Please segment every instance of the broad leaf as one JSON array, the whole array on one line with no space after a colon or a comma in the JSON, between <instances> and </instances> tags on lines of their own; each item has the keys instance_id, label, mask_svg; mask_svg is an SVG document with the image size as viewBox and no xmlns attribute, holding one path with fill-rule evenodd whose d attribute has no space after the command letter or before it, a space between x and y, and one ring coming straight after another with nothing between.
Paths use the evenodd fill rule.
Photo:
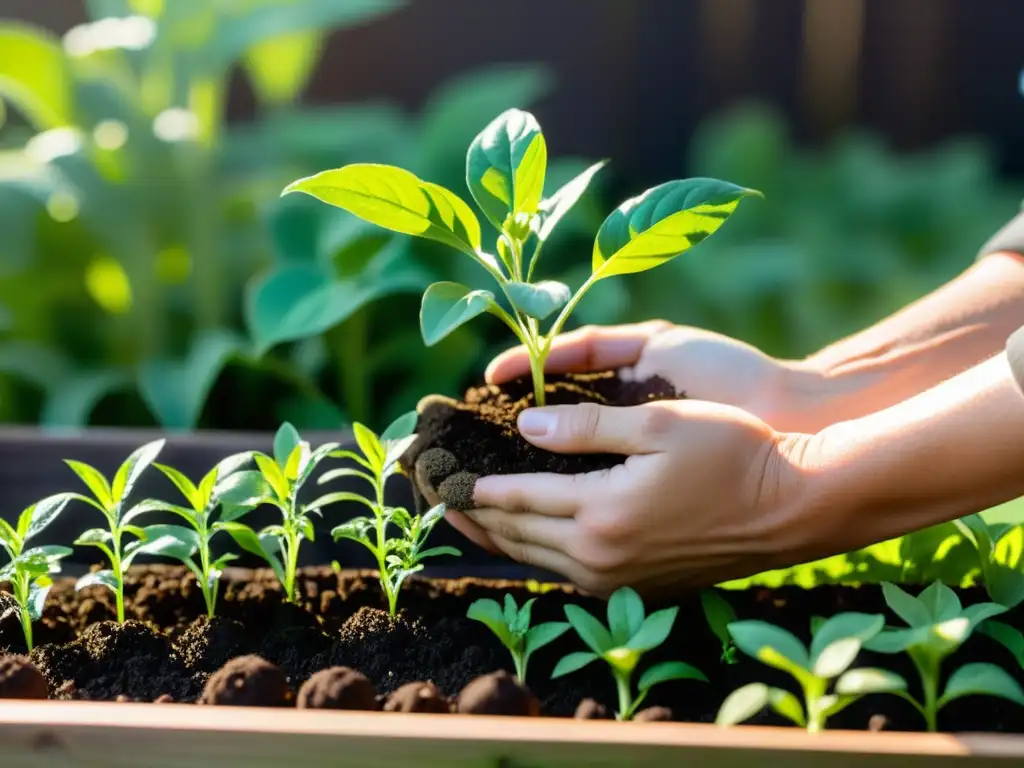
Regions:
<instances>
[{"instance_id":1,"label":"broad leaf","mask_svg":"<svg viewBox=\"0 0 1024 768\"><path fill-rule=\"evenodd\" d=\"M1024 669L1024 633L1014 627L1000 622L988 621L979 626L979 632L995 640L1006 648L1012 654L1019 665Z\"/></svg>"},{"instance_id":2,"label":"broad leaf","mask_svg":"<svg viewBox=\"0 0 1024 768\"><path fill-rule=\"evenodd\" d=\"M725 699L716 716L715 724L722 727L731 726L746 721L764 709L769 703L771 688L761 683L752 683L735 690Z\"/></svg>"},{"instance_id":3,"label":"broad leaf","mask_svg":"<svg viewBox=\"0 0 1024 768\"><path fill-rule=\"evenodd\" d=\"M204 506L203 501L199 492L194 483L180 471L172 467L158 463L154 463L154 467L165 475L179 490L194 510L202 510Z\"/></svg>"},{"instance_id":4,"label":"broad leaf","mask_svg":"<svg viewBox=\"0 0 1024 768\"><path fill-rule=\"evenodd\" d=\"M220 519L226 522L236 519L255 507L265 503L269 503L272 499L272 490L260 471L247 470L234 473L218 483L215 487L214 495L222 504Z\"/></svg>"},{"instance_id":5,"label":"broad leaf","mask_svg":"<svg viewBox=\"0 0 1024 768\"><path fill-rule=\"evenodd\" d=\"M927 587L918 595L918 599L932 617L932 623L944 622L955 618L960 615L962 608L961 602L953 590L940 581L936 581Z\"/></svg>"},{"instance_id":6,"label":"broad leaf","mask_svg":"<svg viewBox=\"0 0 1024 768\"><path fill-rule=\"evenodd\" d=\"M486 625L498 638L506 648L514 649L515 645L507 619L498 603L494 600L485 598L474 601L467 611L467 618L478 621Z\"/></svg>"},{"instance_id":7,"label":"broad leaf","mask_svg":"<svg viewBox=\"0 0 1024 768\"><path fill-rule=\"evenodd\" d=\"M120 504L132 491L139 478L149 465L153 463L165 445L166 440L160 439L142 446L132 453L119 468L114 478L111 488L111 493L115 503Z\"/></svg>"},{"instance_id":8,"label":"broad leaf","mask_svg":"<svg viewBox=\"0 0 1024 768\"><path fill-rule=\"evenodd\" d=\"M331 532L332 536L335 541L342 539L349 539L363 543L367 543L367 535L373 529L374 525L373 521L365 517L355 518L335 527Z\"/></svg>"},{"instance_id":9,"label":"broad leaf","mask_svg":"<svg viewBox=\"0 0 1024 768\"><path fill-rule=\"evenodd\" d=\"M226 531L242 549L258 556L267 562L279 580L284 583L284 572L280 562L276 556L273 542L267 537L260 536L248 526L235 522L219 522L214 525L216 530Z\"/></svg>"},{"instance_id":10,"label":"broad leaf","mask_svg":"<svg viewBox=\"0 0 1024 768\"><path fill-rule=\"evenodd\" d=\"M562 658L556 665L551 674L551 678L555 679L579 670L591 663L599 658L597 654L586 652L574 652Z\"/></svg>"},{"instance_id":11,"label":"broad leaf","mask_svg":"<svg viewBox=\"0 0 1024 768\"><path fill-rule=\"evenodd\" d=\"M79 591L87 587L96 586L104 586L116 592L120 589L120 583L111 570L102 570L89 573L80 578L76 583L75 590Z\"/></svg>"},{"instance_id":12,"label":"broad leaf","mask_svg":"<svg viewBox=\"0 0 1024 768\"><path fill-rule=\"evenodd\" d=\"M815 676L828 679L836 677L848 669L862 648L861 640L856 637L842 637L822 649L814 658L812 672Z\"/></svg>"},{"instance_id":13,"label":"broad leaf","mask_svg":"<svg viewBox=\"0 0 1024 768\"><path fill-rule=\"evenodd\" d=\"M691 665L676 661L669 661L654 665L642 674L638 682L638 690L643 692L660 683L672 680L693 679L708 682L706 676L699 670Z\"/></svg>"},{"instance_id":14,"label":"broad leaf","mask_svg":"<svg viewBox=\"0 0 1024 768\"><path fill-rule=\"evenodd\" d=\"M46 31L16 22L6 21L0 24L0 96L10 100L40 131L73 124L73 84L65 53L59 42Z\"/></svg>"},{"instance_id":15,"label":"broad leaf","mask_svg":"<svg viewBox=\"0 0 1024 768\"><path fill-rule=\"evenodd\" d=\"M295 181L283 193L301 192L338 207L377 225L400 233L433 239L458 249L478 259L481 245L480 225L469 206L454 193L442 187L423 181L408 171L393 166L370 164L354 164Z\"/></svg>"},{"instance_id":16,"label":"broad leaf","mask_svg":"<svg viewBox=\"0 0 1024 768\"><path fill-rule=\"evenodd\" d=\"M595 653L600 655L615 647L609 632L599 621L583 608L571 604L565 606L564 610L568 620L585 644Z\"/></svg>"},{"instance_id":17,"label":"broad leaf","mask_svg":"<svg viewBox=\"0 0 1024 768\"><path fill-rule=\"evenodd\" d=\"M917 598L913 597L896 585L889 582L883 582L882 587L884 599L891 610L911 627L925 626L933 623L929 611Z\"/></svg>"},{"instance_id":18,"label":"broad leaf","mask_svg":"<svg viewBox=\"0 0 1024 768\"><path fill-rule=\"evenodd\" d=\"M381 433L380 438L381 442L387 442L401 440L413 435L417 425L418 419L418 413L414 410L406 413L396 419Z\"/></svg>"},{"instance_id":19,"label":"broad leaf","mask_svg":"<svg viewBox=\"0 0 1024 768\"><path fill-rule=\"evenodd\" d=\"M538 214L534 220L534 226L538 239L543 242L547 240L559 222L575 205L587 189L594 176L606 165L607 161L603 160L594 164L557 190L554 194L541 202L538 208Z\"/></svg>"},{"instance_id":20,"label":"broad leaf","mask_svg":"<svg viewBox=\"0 0 1024 768\"><path fill-rule=\"evenodd\" d=\"M593 248L592 267L593 276L598 279L649 270L679 255L715 232L734 211L742 197L761 194L720 180L698 178L665 183L623 203L605 220L598 232Z\"/></svg>"},{"instance_id":21,"label":"broad leaf","mask_svg":"<svg viewBox=\"0 0 1024 768\"><path fill-rule=\"evenodd\" d=\"M760 621L740 621L729 625L729 631L736 645L744 654L758 659L763 648L773 648L780 654L801 668L806 669L810 667L809 656L803 644L791 633L779 627Z\"/></svg>"},{"instance_id":22,"label":"broad leaf","mask_svg":"<svg viewBox=\"0 0 1024 768\"><path fill-rule=\"evenodd\" d=\"M835 686L835 693L842 695L863 695L873 693L893 692L906 690L907 686L906 681L900 676L886 670L871 668L859 668L847 672L838 679Z\"/></svg>"},{"instance_id":23,"label":"broad leaf","mask_svg":"<svg viewBox=\"0 0 1024 768\"><path fill-rule=\"evenodd\" d=\"M931 632L931 626L922 626L911 628L888 630L884 630L873 638L864 643L864 647L871 651L881 653L900 653L911 647L927 643Z\"/></svg>"},{"instance_id":24,"label":"broad leaf","mask_svg":"<svg viewBox=\"0 0 1024 768\"><path fill-rule=\"evenodd\" d=\"M674 607L654 612L648 616L629 640L625 647L635 651L647 651L660 645L668 638L678 613L678 608Z\"/></svg>"},{"instance_id":25,"label":"broad leaf","mask_svg":"<svg viewBox=\"0 0 1024 768\"><path fill-rule=\"evenodd\" d=\"M636 591L628 587L622 587L614 592L610 597L607 607L608 626L611 632L612 641L615 646L625 646L640 630L644 623L645 609L642 599Z\"/></svg>"},{"instance_id":26,"label":"broad leaf","mask_svg":"<svg viewBox=\"0 0 1024 768\"><path fill-rule=\"evenodd\" d=\"M723 647L730 646L733 641L728 629L728 625L737 621L737 617L729 602L716 591L708 589L701 591L700 596L702 607L709 627L719 640Z\"/></svg>"},{"instance_id":27,"label":"broad leaf","mask_svg":"<svg viewBox=\"0 0 1024 768\"><path fill-rule=\"evenodd\" d=\"M560 282L548 280L533 284L518 282L508 282L505 286L509 299L514 308L523 313L538 320L543 320L566 305L571 297L571 292L568 286Z\"/></svg>"},{"instance_id":28,"label":"broad leaf","mask_svg":"<svg viewBox=\"0 0 1024 768\"><path fill-rule=\"evenodd\" d=\"M943 694L938 703L940 708L950 701L966 696L979 694L997 696L1024 706L1024 695L1019 684L1001 668L989 663L971 663L959 668L950 676Z\"/></svg>"},{"instance_id":29,"label":"broad leaf","mask_svg":"<svg viewBox=\"0 0 1024 768\"><path fill-rule=\"evenodd\" d=\"M303 475L311 459L311 453L309 443L302 441L294 447L291 453L288 457L283 467L285 477L291 484L295 484L299 477Z\"/></svg>"},{"instance_id":30,"label":"broad leaf","mask_svg":"<svg viewBox=\"0 0 1024 768\"><path fill-rule=\"evenodd\" d=\"M970 606L963 610L962 616L967 618L972 630L982 624L991 617L1002 614L1007 612L1007 607L996 603L981 603Z\"/></svg>"},{"instance_id":31,"label":"broad leaf","mask_svg":"<svg viewBox=\"0 0 1024 768\"><path fill-rule=\"evenodd\" d=\"M273 456L275 460L280 467L284 468L296 447L302 442L298 432L291 423L285 422L277 431L273 443Z\"/></svg>"},{"instance_id":32,"label":"broad leaf","mask_svg":"<svg viewBox=\"0 0 1024 768\"><path fill-rule=\"evenodd\" d=\"M566 622L547 622L533 627L526 631L524 646L527 655L549 644L561 636L572 627Z\"/></svg>"},{"instance_id":33,"label":"broad leaf","mask_svg":"<svg viewBox=\"0 0 1024 768\"><path fill-rule=\"evenodd\" d=\"M87 487L101 506L108 511L113 507L111 488L107 480L98 470L91 466L74 460L65 460L66 464L74 471Z\"/></svg>"},{"instance_id":34,"label":"broad leaf","mask_svg":"<svg viewBox=\"0 0 1024 768\"><path fill-rule=\"evenodd\" d=\"M835 616L825 622L814 635L810 649L810 656L812 664L816 665L820 656L830 647L840 640L848 638L856 639L860 644L877 634L884 627L884 617L879 614L870 614L855 612L846 612ZM818 675L832 677L837 673L826 675L816 671Z\"/></svg>"},{"instance_id":35,"label":"broad leaf","mask_svg":"<svg viewBox=\"0 0 1024 768\"><path fill-rule=\"evenodd\" d=\"M511 214L534 215L542 197L547 163L547 148L541 129L533 115L518 109L509 109L493 120L474 140L468 150L466 163L468 187L480 208L497 229L502 230L506 219Z\"/></svg>"},{"instance_id":36,"label":"broad leaf","mask_svg":"<svg viewBox=\"0 0 1024 768\"><path fill-rule=\"evenodd\" d=\"M497 306L493 292L480 289L475 290L454 282L438 282L429 286L423 295L420 312L420 325L423 341L428 347L436 344L457 328L472 319L486 312L498 314Z\"/></svg>"},{"instance_id":37,"label":"broad leaf","mask_svg":"<svg viewBox=\"0 0 1024 768\"><path fill-rule=\"evenodd\" d=\"M201 543L198 533L192 529L176 525L153 525L145 527L146 539L139 549L139 553L168 557L183 561L188 560L199 548Z\"/></svg>"},{"instance_id":38,"label":"broad leaf","mask_svg":"<svg viewBox=\"0 0 1024 768\"><path fill-rule=\"evenodd\" d=\"M24 541L39 534L55 520L61 513L72 498L66 494L58 494L41 500L24 511L19 519L17 534Z\"/></svg>"}]
</instances>

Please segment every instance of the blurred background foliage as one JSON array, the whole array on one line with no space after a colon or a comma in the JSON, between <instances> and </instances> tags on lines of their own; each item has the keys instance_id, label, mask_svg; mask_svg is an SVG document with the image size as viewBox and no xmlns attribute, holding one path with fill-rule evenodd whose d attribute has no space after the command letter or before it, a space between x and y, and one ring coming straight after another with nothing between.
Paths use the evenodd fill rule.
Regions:
<instances>
[{"instance_id":1,"label":"blurred background foliage","mask_svg":"<svg viewBox=\"0 0 1024 768\"><path fill-rule=\"evenodd\" d=\"M417 322L420 291L435 279L479 282L476 266L426 241L391 236L303 196L277 197L287 181L353 161L393 163L464 194L464 156L471 138L496 114L511 106L537 110L543 124L559 90L558 68L495 55L483 64L445 74L415 107L380 97L316 105L303 98L325 58L346 60L330 43L343 30L369 35L392 19L426 19L423 0L85 0L75 24L61 35L22 20L0 19L0 421L56 428L92 425L271 430L286 418L301 428L334 429L354 420L382 426L432 391L455 395L478 380L489 356L510 342L502 326L485 322L461 329L431 351L422 347ZM554 158L547 183L552 191L602 153L612 160L545 250L544 274L577 286L587 274L591 239L605 212L649 184L685 175L713 175L765 191L765 201L742 207L729 226L690 255L649 273L599 284L578 308L577 323L611 323L660 317L719 330L780 356L799 357L879 319L961 272L987 237L1019 209L1024 189L1004 177L992 145L984 139L943 140L912 152L891 148L879 134L849 127L850 67L857 64L865 22L865 0L839 0L825 17L813 5L787 1L779 19L799 8L804 45L803 92L812 109L798 122L785 106L731 97L702 107L692 130L665 152L668 126L635 124L642 105L572 93L587 141L547 138ZM946 570L970 578L955 529L941 528L766 579L859 579L866 569L914 580L909 553L941 550ZM674 4L701 19L694 28L715 45L717 92L730 95L729 73L746 72L736 51L764 18L750 0ZM611 29L646 40L668 11L602 2L587 6ZM612 143L604 109L631 116ZM908 34L904 42L926 59L928 40ZM252 104L239 110L234 94L241 78ZM398 55L394 77L417 78ZM629 83L608 77L606 86L619 94ZM818 127L819 141L806 142L808 122ZM644 154L657 150L656 178ZM367 67L354 53L344 66ZM580 44L588 33L578 14ZM1016 516L1011 504L994 514Z\"/></svg>"}]
</instances>

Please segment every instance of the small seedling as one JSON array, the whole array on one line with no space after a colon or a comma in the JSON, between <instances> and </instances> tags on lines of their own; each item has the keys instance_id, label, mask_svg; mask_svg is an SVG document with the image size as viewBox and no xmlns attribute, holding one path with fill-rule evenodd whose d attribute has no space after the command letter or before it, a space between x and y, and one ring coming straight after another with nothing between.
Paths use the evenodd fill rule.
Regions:
<instances>
[{"instance_id":1,"label":"small seedling","mask_svg":"<svg viewBox=\"0 0 1024 768\"><path fill-rule=\"evenodd\" d=\"M99 548L109 560L111 568L89 573L77 581L76 589L99 585L107 587L114 592L118 622L123 622L125 618L124 607L123 576L136 556L143 553L143 547L148 538L148 531L130 523L139 515L160 509L159 503L144 501L126 510L125 504L139 478L148 466L153 463L165 444L163 439L144 445L131 454L117 471L111 484L97 469L83 463L69 460L65 461L94 495L70 494L71 498L85 502L102 512L108 524L108 529L95 528L82 532L74 544ZM123 538L126 533L136 538L125 546Z\"/></svg>"},{"instance_id":2,"label":"small seedling","mask_svg":"<svg viewBox=\"0 0 1024 768\"><path fill-rule=\"evenodd\" d=\"M422 337L430 347L464 323L486 311L503 321L527 349L530 358L536 406L545 404L544 366L554 340L585 293L602 278L646 271L682 254L717 231L744 198L761 194L724 181L706 178L670 181L624 202L602 223L593 245L591 274L573 295L568 285L552 280L532 280L543 247L558 223L580 198L604 162L592 166L547 198L543 198L548 148L536 118L527 112L512 108L497 117L474 139L467 153L467 185L478 206L498 231L495 247L497 257L483 250L480 222L468 204L449 189L422 180L403 168L374 164L354 164L295 181L282 193L303 192L389 230L435 240L466 254L491 275L502 291L504 302L487 290L476 290L454 282L434 283L424 293L420 315ZM545 333L539 323L558 313Z\"/></svg>"},{"instance_id":3,"label":"small seedling","mask_svg":"<svg viewBox=\"0 0 1024 768\"><path fill-rule=\"evenodd\" d=\"M0 582L9 582L17 604L27 649L30 653L33 647L32 623L41 617L47 594L52 586L52 575L60 572L60 560L73 552L67 547L50 545L25 549L28 540L42 531L62 512L70 499L68 494L60 494L42 500L26 508L19 517L16 529L0 517L0 545L11 560L0 569Z\"/></svg>"},{"instance_id":4,"label":"small seedling","mask_svg":"<svg viewBox=\"0 0 1024 768\"><path fill-rule=\"evenodd\" d=\"M252 453L241 453L222 460L196 485L177 469L158 463L153 465L170 479L188 502L188 507L155 501L153 505L177 515L185 520L189 527L178 525L153 525L146 528L149 538L143 548L147 554L160 555L179 560L192 571L202 592L209 617L214 616L218 594L219 580L225 565L239 556L229 552L214 560L210 548L212 538L223 529L223 524L230 522L248 511L245 507L229 505L223 510L218 521L211 520L219 504L222 494L235 488L232 474L252 459Z\"/></svg>"},{"instance_id":5,"label":"small seedling","mask_svg":"<svg viewBox=\"0 0 1024 768\"><path fill-rule=\"evenodd\" d=\"M226 531L242 548L266 561L282 585L287 602L297 601L296 578L300 545L303 540L314 541L315 533L310 513L321 514L317 506L301 504L298 500L299 491L318 465L339 447L337 443L326 443L313 450L290 423L284 423L277 432L273 444L273 457L258 451L251 454L258 469L236 472L231 475L229 486L219 494L222 505L221 519L215 525L215 529ZM258 532L237 520L244 512L264 504L273 506L281 512L281 523L267 526Z\"/></svg>"},{"instance_id":6,"label":"small seedling","mask_svg":"<svg viewBox=\"0 0 1024 768\"><path fill-rule=\"evenodd\" d=\"M380 436L358 422L352 426L360 453L346 450L333 452L332 456L355 461L361 469L345 468L328 471L317 482L322 484L344 477L357 477L369 483L373 491L372 497L350 492L336 492L327 494L313 502L311 509L338 502L350 501L362 504L372 512L372 517L357 517L334 528L332 534L335 540L348 539L361 543L372 553L377 562L380 583L388 602L390 616L395 616L399 592L404 582L409 576L423 569L422 561L428 558L443 555L461 556L460 550L447 546L422 549L433 527L444 517L444 505L436 506L423 515L412 515L406 508L386 506L384 493L387 480L401 469L398 461L415 439L416 413L411 411L393 422ZM389 537L389 525L393 525L399 530L400 536Z\"/></svg>"},{"instance_id":7,"label":"small seedling","mask_svg":"<svg viewBox=\"0 0 1024 768\"><path fill-rule=\"evenodd\" d=\"M729 603L718 592L711 590L702 590L700 596L702 607L710 629L721 642L722 648L721 663L732 664L736 663L736 648L728 629L729 625L737 621L737 616Z\"/></svg>"},{"instance_id":8,"label":"small seedling","mask_svg":"<svg viewBox=\"0 0 1024 768\"><path fill-rule=\"evenodd\" d=\"M1020 559L1021 526L1009 524L989 524L977 513L954 521L962 534L974 547L977 552L983 581L989 597L995 602L1008 608L1013 608L1024 600L1024 575L1019 562L1005 562L1006 549L1017 549L1016 558ZM1016 548L1010 545L1016 538Z\"/></svg>"},{"instance_id":9,"label":"small seedling","mask_svg":"<svg viewBox=\"0 0 1024 768\"><path fill-rule=\"evenodd\" d=\"M632 696L631 678L644 653L661 645L668 637L679 610L675 607L657 611L646 617L644 605L639 595L629 587L622 587L612 595L607 606L608 628L586 610L574 605L566 605L566 618L591 651L568 654L556 666L550 677L557 678L578 670L598 659L603 659L609 666L617 686L619 704L616 717L620 720L630 720L654 685L671 680L694 679L707 682L706 677L696 668L683 662L673 661L659 663L646 670L639 679L637 697Z\"/></svg>"},{"instance_id":10,"label":"small seedling","mask_svg":"<svg viewBox=\"0 0 1024 768\"><path fill-rule=\"evenodd\" d=\"M767 707L810 732L818 732L825 727L827 719L863 696L872 693L891 692L905 689L906 683L899 675L883 670L871 668L849 669L865 642L876 635L883 627L884 619L881 615L850 612L836 615L821 625L815 633L809 650L795 635L781 628L762 621L742 621L730 624L729 630L738 648L747 655L791 675L802 688L803 703L789 691L759 683L743 686L728 696L721 706L715 722L721 726L730 726L745 721ZM828 689L834 680L833 692Z\"/></svg>"},{"instance_id":11,"label":"small seedling","mask_svg":"<svg viewBox=\"0 0 1024 768\"><path fill-rule=\"evenodd\" d=\"M996 696L1024 705L1024 693L1016 682L1002 669L990 663L968 663L950 675L941 698L938 691L942 664L945 658L954 653L987 618L1006 612L1006 607L993 603L982 603L963 608L959 599L952 589L936 581L915 598L893 584L883 581L883 593L889 608L908 624L907 628L887 628L864 645L867 649L882 653L908 653L918 671L923 691L923 701L918 701L905 691L895 692L911 703L924 717L929 731L937 731L937 713L950 701L964 696L978 694Z\"/></svg>"},{"instance_id":12,"label":"small seedling","mask_svg":"<svg viewBox=\"0 0 1024 768\"><path fill-rule=\"evenodd\" d=\"M550 622L530 627L532 606L537 598L528 599L520 609L512 595L506 594L504 600L504 609L493 599L480 599L472 603L467 613L467 617L484 623L499 639L512 655L518 680L525 683L529 659L534 652L549 644L566 632L571 626L565 622Z\"/></svg>"}]
</instances>

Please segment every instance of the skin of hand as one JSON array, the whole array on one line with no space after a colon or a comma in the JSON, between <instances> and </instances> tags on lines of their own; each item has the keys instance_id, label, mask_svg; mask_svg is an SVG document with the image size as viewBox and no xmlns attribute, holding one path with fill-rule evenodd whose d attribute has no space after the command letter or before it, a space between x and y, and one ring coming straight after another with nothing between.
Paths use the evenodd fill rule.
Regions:
<instances>
[{"instance_id":1,"label":"skin of hand","mask_svg":"<svg viewBox=\"0 0 1024 768\"><path fill-rule=\"evenodd\" d=\"M669 594L848 551L982 509L1024 494L1024 400L1014 383L1004 356L1000 355L916 397L871 416L834 425L815 434L778 432L753 415L734 407L695 400L651 403L629 409L588 405L527 409L518 424L525 439L543 449L567 452L609 451L627 455L625 463L610 470L574 476L549 474L493 476L477 480L474 500L481 508L462 513L482 528L497 549L516 560L561 573L585 590L604 596L625 584L649 594Z\"/></svg>"}]
</instances>

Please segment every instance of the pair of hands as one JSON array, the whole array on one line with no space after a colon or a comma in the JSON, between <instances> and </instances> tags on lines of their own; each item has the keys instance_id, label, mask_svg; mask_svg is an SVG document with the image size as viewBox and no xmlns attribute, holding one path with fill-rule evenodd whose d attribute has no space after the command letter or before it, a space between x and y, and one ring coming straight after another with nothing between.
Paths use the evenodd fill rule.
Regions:
<instances>
[{"instance_id":1,"label":"pair of hands","mask_svg":"<svg viewBox=\"0 0 1024 768\"><path fill-rule=\"evenodd\" d=\"M558 572L589 592L605 596L623 584L654 594L711 584L793 562L807 546L791 512L804 490L802 461L813 438L807 434L778 432L773 426L792 429L808 416L800 398L809 399L808 374L795 365L772 359L752 347L714 333L657 321L637 325L581 329L558 339L546 365L550 373L620 369L620 376L642 380L659 374L690 399L651 403L633 407L604 407L592 404L529 409L519 417L521 436L540 448L557 452L609 452L627 456L625 463L610 470L573 476L543 473L483 477L476 482L474 497L478 509L447 512L450 523L476 543L524 563ZM498 384L530 372L526 352L518 347L496 358L488 368L487 381Z\"/></svg>"}]
</instances>

